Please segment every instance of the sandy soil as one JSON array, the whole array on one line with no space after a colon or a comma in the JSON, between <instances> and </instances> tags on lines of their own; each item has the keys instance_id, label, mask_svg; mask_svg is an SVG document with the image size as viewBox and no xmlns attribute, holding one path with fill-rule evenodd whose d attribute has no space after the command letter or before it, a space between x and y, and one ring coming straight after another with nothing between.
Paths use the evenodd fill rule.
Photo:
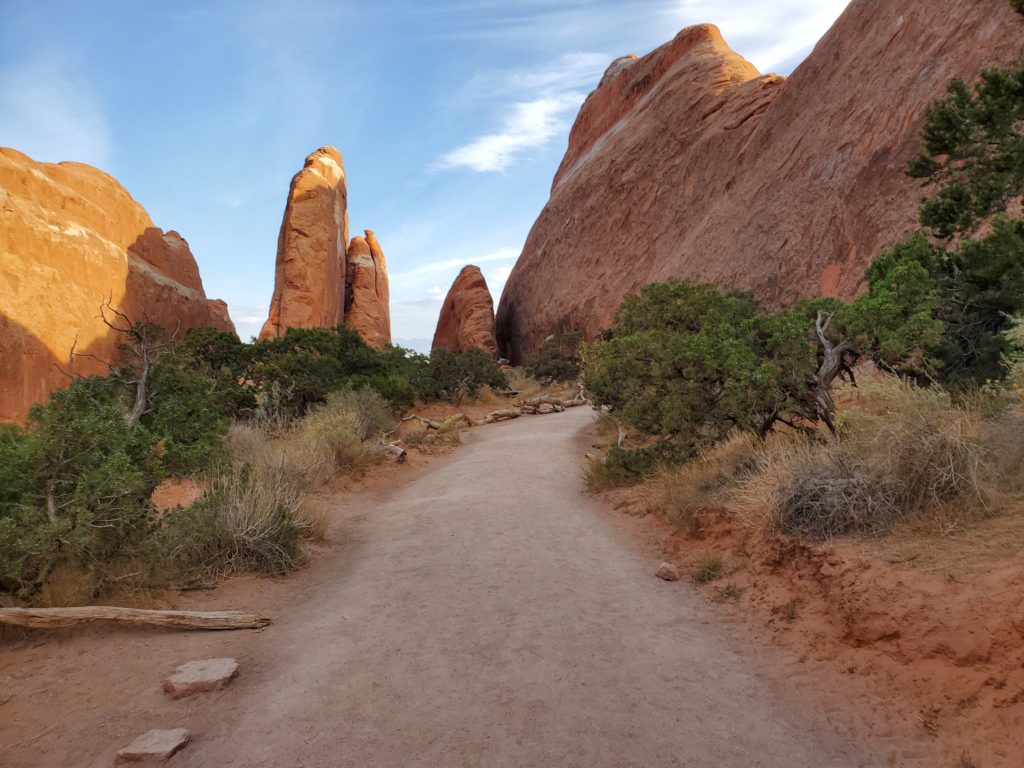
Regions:
<instances>
[{"instance_id":1,"label":"sandy soil","mask_svg":"<svg viewBox=\"0 0 1024 768\"><path fill-rule=\"evenodd\" d=\"M602 500L620 513L620 525L689 575L711 558L722 562L722 576L699 589L724 617L740 620L762 646L774 646L784 654L783 672L800 688L817 687L821 706L845 706L860 732L887 745L910 765L967 768L1020 768L1024 763L1024 577L1024 513L997 518L968 530L940 536L909 532L879 540L844 539L818 545L744 526L725 510L706 510L687 531L678 529L656 514L657 497L646 497L640 488L603 493Z\"/></svg>"},{"instance_id":2,"label":"sandy soil","mask_svg":"<svg viewBox=\"0 0 1024 768\"><path fill-rule=\"evenodd\" d=\"M276 622L261 632L187 633L141 628L92 628L29 637L0 651L0 764L7 766L110 766L117 750L151 727L187 727L195 741L171 761L172 766L571 766L805 767L899 765L925 755L914 742L867 739L857 717L838 705L822 706L811 684L798 690L787 676L787 658L756 644L741 622L726 617L688 582L667 583L652 576L661 554L623 524L624 517L583 493L582 462L593 432L590 412L581 407L562 414L520 419L467 432L468 447L395 476L400 482L334 496L332 545L310 568L285 580L235 579L214 592L182 599L183 607L234 607L261 610ZM225 690L173 702L160 691L160 679L184 661L232 655L242 664L239 678Z\"/></svg>"}]
</instances>

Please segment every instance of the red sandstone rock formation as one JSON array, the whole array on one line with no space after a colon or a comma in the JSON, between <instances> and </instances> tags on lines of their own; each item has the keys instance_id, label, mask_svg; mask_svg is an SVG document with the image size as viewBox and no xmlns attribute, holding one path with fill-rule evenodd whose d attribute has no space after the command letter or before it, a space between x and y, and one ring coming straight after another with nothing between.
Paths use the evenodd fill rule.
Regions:
<instances>
[{"instance_id":1,"label":"red sandstone rock formation","mask_svg":"<svg viewBox=\"0 0 1024 768\"><path fill-rule=\"evenodd\" d=\"M344 324L354 329L371 345L379 349L390 343L389 289L384 254L373 232L348 240L347 185L341 152L332 147L324 147L307 156L303 169L293 177L279 236L274 292L268 318L260 334L261 338L280 338L289 327L334 327Z\"/></svg>"},{"instance_id":2,"label":"red sandstone rock formation","mask_svg":"<svg viewBox=\"0 0 1024 768\"><path fill-rule=\"evenodd\" d=\"M364 237L354 236L348 248L345 299L345 324L359 333L370 346L380 349L391 343L389 304L389 287L384 254L374 232L366 229Z\"/></svg>"},{"instance_id":3,"label":"red sandstone rock formation","mask_svg":"<svg viewBox=\"0 0 1024 768\"><path fill-rule=\"evenodd\" d=\"M98 319L100 305L107 301L134 319L145 317L168 328L214 327L235 332L223 302L207 300L195 261L185 240L176 232L157 229L145 211L113 177L80 162L40 163L15 150L0 147L0 421L23 421L29 407L69 380L56 366L66 367L72 344L76 351L115 361L121 340ZM77 358L74 369L81 374L106 373L104 365L91 358Z\"/></svg>"},{"instance_id":4,"label":"red sandstone rock formation","mask_svg":"<svg viewBox=\"0 0 1024 768\"><path fill-rule=\"evenodd\" d=\"M520 362L551 333L576 329L591 337L608 324L623 297L650 282L677 278L751 290L770 307L812 295L854 296L870 259L915 228L921 189L903 173L907 162L917 151L925 107L956 77L973 80L984 66L1012 61L1024 53L1024 19L1003 0L906 0L855 0L790 79L760 74L727 46L714 26L691 27L646 57L617 59L581 108L547 204L533 228L503 293L496 322L502 354Z\"/></svg>"},{"instance_id":5,"label":"red sandstone rock formation","mask_svg":"<svg viewBox=\"0 0 1024 768\"><path fill-rule=\"evenodd\" d=\"M261 331L260 338L277 338L289 327L334 327L343 323L346 253L348 238L347 188L341 152L332 147L322 147L308 156L302 169L292 179L278 241L274 292L268 318Z\"/></svg>"},{"instance_id":6,"label":"red sandstone rock formation","mask_svg":"<svg viewBox=\"0 0 1024 768\"><path fill-rule=\"evenodd\" d=\"M497 357L497 344L495 338L495 319L492 297L479 267L470 265L463 268L455 280L444 301L432 345L432 349L445 348L457 354L475 346Z\"/></svg>"}]
</instances>

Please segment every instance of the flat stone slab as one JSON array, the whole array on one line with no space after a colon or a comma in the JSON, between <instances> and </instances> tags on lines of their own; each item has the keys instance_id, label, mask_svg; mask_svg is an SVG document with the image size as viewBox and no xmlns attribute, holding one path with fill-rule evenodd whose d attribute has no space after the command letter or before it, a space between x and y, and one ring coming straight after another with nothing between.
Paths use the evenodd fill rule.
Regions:
<instances>
[{"instance_id":1,"label":"flat stone slab","mask_svg":"<svg viewBox=\"0 0 1024 768\"><path fill-rule=\"evenodd\" d=\"M159 764L165 762L188 743L191 737L190 732L182 727L175 729L154 729L138 737L130 744L118 752L114 765L137 764Z\"/></svg>"},{"instance_id":2,"label":"flat stone slab","mask_svg":"<svg viewBox=\"0 0 1024 768\"><path fill-rule=\"evenodd\" d=\"M234 658L219 658L191 662L181 665L162 683L164 691L173 698L181 698L195 694L222 689L238 674L239 666Z\"/></svg>"},{"instance_id":3,"label":"flat stone slab","mask_svg":"<svg viewBox=\"0 0 1024 768\"><path fill-rule=\"evenodd\" d=\"M660 578L667 581L678 581L680 578L680 574L676 566L667 562L663 562L658 568L655 574Z\"/></svg>"}]
</instances>

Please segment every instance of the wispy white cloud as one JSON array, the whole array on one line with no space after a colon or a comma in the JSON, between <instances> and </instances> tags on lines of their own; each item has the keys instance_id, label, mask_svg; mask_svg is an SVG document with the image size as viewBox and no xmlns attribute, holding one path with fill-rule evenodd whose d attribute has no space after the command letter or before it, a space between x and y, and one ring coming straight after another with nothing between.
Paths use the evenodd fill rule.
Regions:
<instances>
[{"instance_id":1,"label":"wispy white cloud","mask_svg":"<svg viewBox=\"0 0 1024 768\"><path fill-rule=\"evenodd\" d=\"M509 167L521 152L544 144L568 128L570 118L585 98L583 93L575 91L544 96L515 104L498 132L484 135L467 144L448 153L441 159L440 166L444 168L465 167L478 172L502 171Z\"/></svg>"},{"instance_id":2,"label":"wispy white cloud","mask_svg":"<svg viewBox=\"0 0 1024 768\"><path fill-rule=\"evenodd\" d=\"M817 0L813 4L802 0L779 0L769 4L745 0L725 4L717 0L677 0L663 14L666 23L678 28L698 23L714 23L719 27L729 45L763 72L787 69L805 56L847 6L850 0Z\"/></svg>"},{"instance_id":3,"label":"wispy white cloud","mask_svg":"<svg viewBox=\"0 0 1024 768\"><path fill-rule=\"evenodd\" d=\"M399 273L392 273L389 277L390 281L409 280L438 272L443 272L463 267L469 264L475 264L502 261L509 261L517 259L520 254L520 249L512 247L504 247L490 253L466 259L458 258L446 259L422 264L411 270Z\"/></svg>"},{"instance_id":4,"label":"wispy white cloud","mask_svg":"<svg viewBox=\"0 0 1024 768\"><path fill-rule=\"evenodd\" d=\"M11 146L39 160L52 162L66 160L84 162L103 168L109 166L111 151L110 131L103 112L88 83L60 54L42 54L0 71L0 145Z\"/></svg>"}]
</instances>

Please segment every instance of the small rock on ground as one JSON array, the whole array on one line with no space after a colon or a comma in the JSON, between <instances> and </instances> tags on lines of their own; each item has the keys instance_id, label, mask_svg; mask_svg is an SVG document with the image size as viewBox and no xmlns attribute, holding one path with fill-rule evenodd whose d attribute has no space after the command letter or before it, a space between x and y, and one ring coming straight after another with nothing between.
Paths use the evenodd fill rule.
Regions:
<instances>
[{"instance_id":1,"label":"small rock on ground","mask_svg":"<svg viewBox=\"0 0 1024 768\"><path fill-rule=\"evenodd\" d=\"M234 658L219 658L190 662L179 666L174 673L163 681L163 690L173 698L180 698L199 693L222 689L238 674L239 665Z\"/></svg>"},{"instance_id":2,"label":"small rock on ground","mask_svg":"<svg viewBox=\"0 0 1024 768\"><path fill-rule=\"evenodd\" d=\"M191 735L188 730L181 728L175 729L154 729L138 737L129 745L118 752L114 765L137 764L159 764L166 761L189 742Z\"/></svg>"},{"instance_id":3,"label":"small rock on ground","mask_svg":"<svg viewBox=\"0 0 1024 768\"><path fill-rule=\"evenodd\" d=\"M678 581L680 578L680 574L678 568L674 565L664 561L658 568L655 574L660 578L667 581Z\"/></svg>"}]
</instances>

